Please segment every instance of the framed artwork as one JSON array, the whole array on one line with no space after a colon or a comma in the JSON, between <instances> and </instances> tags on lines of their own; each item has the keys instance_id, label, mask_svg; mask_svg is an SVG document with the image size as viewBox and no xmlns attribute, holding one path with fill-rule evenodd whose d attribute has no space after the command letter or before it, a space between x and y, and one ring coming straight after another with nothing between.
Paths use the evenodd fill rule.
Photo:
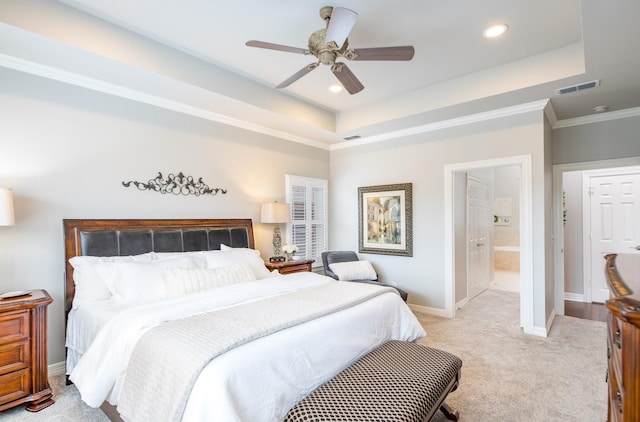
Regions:
<instances>
[{"instance_id":1,"label":"framed artwork","mask_svg":"<svg viewBox=\"0 0 640 422\"><path fill-rule=\"evenodd\" d=\"M405 256L412 256L412 183L396 184L362 187L358 187L359 201L359 253L372 253Z\"/></svg>"}]
</instances>

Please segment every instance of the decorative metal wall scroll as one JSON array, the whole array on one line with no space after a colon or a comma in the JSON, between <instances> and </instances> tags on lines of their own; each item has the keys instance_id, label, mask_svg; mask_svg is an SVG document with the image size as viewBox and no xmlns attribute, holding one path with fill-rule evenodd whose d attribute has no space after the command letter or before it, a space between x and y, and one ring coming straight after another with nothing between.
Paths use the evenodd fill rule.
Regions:
<instances>
[{"instance_id":1,"label":"decorative metal wall scroll","mask_svg":"<svg viewBox=\"0 0 640 422\"><path fill-rule=\"evenodd\" d=\"M165 179L160 171L157 176L145 183L137 181L122 182L123 187L130 187L131 184L135 185L139 190L149 190L165 194L170 193L176 195L191 195L198 196L207 194L214 195L219 193L226 194L228 190L220 188L211 188L203 182L201 177L194 181L194 176L185 176L181 171L176 175L169 173Z\"/></svg>"}]
</instances>

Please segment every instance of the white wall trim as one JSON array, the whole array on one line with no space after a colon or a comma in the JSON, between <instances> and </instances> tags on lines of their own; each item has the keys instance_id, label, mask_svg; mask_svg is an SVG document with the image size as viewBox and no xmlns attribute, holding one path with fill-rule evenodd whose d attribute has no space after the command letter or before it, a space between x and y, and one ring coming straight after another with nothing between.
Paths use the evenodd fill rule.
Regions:
<instances>
[{"instance_id":1,"label":"white wall trim","mask_svg":"<svg viewBox=\"0 0 640 422\"><path fill-rule=\"evenodd\" d=\"M581 180L581 185L580 190L582 199L581 203L582 209L582 255L583 287L584 299L590 303L592 300L592 289L591 274L592 274L590 253L591 249L591 229L590 225L591 221L591 199L589 193L588 187L590 183L589 177L587 173L583 172ZM584 258L588 256L588 260Z\"/></svg>"},{"instance_id":2,"label":"white wall trim","mask_svg":"<svg viewBox=\"0 0 640 422\"><path fill-rule=\"evenodd\" d=\"M448 318L448 316L445 311L441 309L414 304L409 303L408 305L411 310L416 312L420 312L440 317Z\"/></svg>"},{"instance_id":3,"label":"white wall trim","mask_svg":"<svg viewBox=\"0 0 640 422\"><path fill-rule=\"evenodd\" d=\"M585 302L584 298L585 299L583 294L567 292L565 292L564 295L564 300L570 301L581 302Z\"/></svg>"},{"instance_id":4,"label":"white wall trim","mask_svg":"<svg viewBox=\"0 0 640 422\"><path fill-rule=\"evenodd\" d=\"M60 361L62 362L59 362L48 365L48 376L51 377L62 375L66 374L66 365L64 361Z\"/></svg>"},{"instance_id":5,"label":"white wall trim","mask_svg":"<svg viewBox=\"0 0 640 422\"><path fill-rule=\"evenodd\" d=\"M445 282L445 314L450 317L455 317L455 273L454 246L453 189L454 172L511 165L517 165L521 167L520 190L521 194L520 201L521 218L520 223L520 245L521 249L520 260L521 275L520 298L520 322L525 333L546 336L545 327L534 328L533 266L533 226L532 203L533 188L532 183L532 159L531 155L518 156L446 165L444 169L444 222L445 234L444 238Z\"/></svg>"},{"instance_id":6,"label":"white wall trim","mask_svg":"<svg viewBox=\"0 0 640 422\"><path fill-rule=\"evenodd\" d=\"M325 150L329 150L329 145L322 142L279 130L256 124L245 119L238 119L208 110L204 108L172 100L140 91L61 69L32 62L0 53L0 66L85 88L122 98L193 116L258 133L279 138Z\"/></svg>"},{"instance_id":7,"label":"white wall trim","mask_svg":"<svg viewBox=\"0 0 640 422\"><path fill-rule=\"evenodd\" d=\"M460 309L467 305L469 302L469 301L468 297L466 297L456 303L455 306L456 309Z\"/></svg>"},{"instance_id":8,"label":"white wall trim","mask_svg":"<svg viewBox=\"0 0 640 422\"><path fill-rule=\"evenodd\" d=\"M554 129L575 126L617 119L640 116L640 107L563 120L558 120L549 98L545 99L444 120L383 133L351 141L329 144L281 130L274 129L242 119L235 118L210 111L203 108L175 101L165 98L79 74L0 53L0 66L58 81L147 104L216 122L318 148L333 151L423 133L436 131L529 112L543 109Z\"/></svg>"},{"instance_id":9,"label":"white wall trim","mask_svg":"<svg viewBox=\"0 0 640 422\"><path fill-rule=\"evenodd\" d=\"M554 225L553 229L554 247L554 271L555 287L554 291L555 299L555 311L557 315L564 315L564 236L562 212L562 188L563 190L562 176L564 172L575 171L583 171L607 168L627 167L640 165L640 157L632 157L628 158L616 159L564 164L558 164L553 166L553 199Z\"/></svg>"},{"instance_id":10,"label":"white wall trim","mask_svg":"<svg viewBox=\"0 0 640 422\"><path fill-rule=\"evenodd\" d=\"M558 121L553 124L553 129L563 128L582 125L626 118L640 116L640 106L639 107L633 108L615 111L568 119Z\"/></svg>"},{"instance_id":11,"label":"white wall trim","mask_svg":"<svg viewBox=\"0 0 640 422\"><path fill-rule=\"evenodd\" d=\"M333 144L329 147L331 151L359 146L418 134L437 131L450 128L521 114L545 109L550 100L545 99L512 106L468 115L464 116L406 128L366 137L342 143Z\"/></svg>"},{"instance_id":12,"label":"white wall trim","mask_svg":"<svg viewBox=\"0 0 640 422\"><path fill-rule=\"evenodd\" d=\"M547 320L545 330L546 328L546 333L545 331L544 335L540 334L538 334L547 338L551 330L552 325L556 316L556 314L554 310L553 309L548 319Z\"/></svg>"}]
</instances>

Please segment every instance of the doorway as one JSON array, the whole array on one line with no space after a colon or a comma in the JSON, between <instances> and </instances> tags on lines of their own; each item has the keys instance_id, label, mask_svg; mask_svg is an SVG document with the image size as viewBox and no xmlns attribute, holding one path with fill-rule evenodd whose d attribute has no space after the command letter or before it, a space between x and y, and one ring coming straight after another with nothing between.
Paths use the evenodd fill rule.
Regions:
<instances>
[{"instance_id":1,"label":"doorway","mask_svg":"<svg viewBox=\"0 0 640 422\"><path fill-rule=\"evenodd\" d=\"M520 246L520 324L526 334L545 335L541 330L536 330L533 324L533 312L534 308L533 297L533 278L532 265L533 261L532 234L533 221L532 216L532 202L531 155L513 157L455 164L445 166L445 294L445 314L449 317L455 317L456 297L456 290L463 288L456 285L457 273L461 261L456 254L456 245L457 235L456 224L458 220L455 208L454 188L456 181L456 174L481 169L487 169L504 166L517 166L520 174L519 185L520 194L518 205L521 211L519 228Z\"/></svg>"},{"instance_id":2,"label":"doorway","mask_svg":"<svg viewBox=\"0 0 640 422\"><path fill-rule=\"evenodd\" d=\"M608 173L627 172L628 168L640 165L640 157L629 158L578 163L555 165L553 171L554 239L555 237L554 248L555 307L556 315L565 315L565 308L564 299L591 302L592 298L591 281L587 282L592 271L590 253L586 259L584 251L591 251L591 245L587 237L580 230L579 241L575 240L576 236L571 235L565 227L575 222L576 215L565 214L565 203L567 199L564 193L564 179L577 172L593 172L608 169ZM587 192L583 188L582 201L590 205ZM578 217L581 230L584 225L583 218ZM573 260L565 266L565 259ZM578 274L573 274L576 268L580 270ZM585 210L591 206L584 206L580 208ZM565 240L572 243L565 244Z\"/></svg>"}]
</instances>

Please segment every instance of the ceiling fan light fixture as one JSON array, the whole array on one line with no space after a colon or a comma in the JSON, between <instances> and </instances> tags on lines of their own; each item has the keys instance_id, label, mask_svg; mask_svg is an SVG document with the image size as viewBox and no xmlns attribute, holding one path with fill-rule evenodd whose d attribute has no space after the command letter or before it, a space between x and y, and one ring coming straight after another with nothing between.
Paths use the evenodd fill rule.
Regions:
<instances>
[{"instance_id":1,"label":"ceiling fan light fixture","mask_svg":"<svg viewBox=\"0 0 640 422\"><path fill-rule=\"evenodd\" d=\"M346 8L338 7L334 7L330 16L325 38L325 43L331 48L335 50L340 49L346 40L351 30L354 25L358 15L355 11Z\"/></svg>"},{"instance_id":2,"label":"ceiling fan light fixture","mask_svg":"<svg viewBox=\"0 0 640 422\"><path fill-rule=\"evenodd\" d=\"M496 24L498 25L493 25L487 28L483 31L483 36L486 38L494 38L499 36L505 33L509 29L508 25L504 24Z\"/></svg>"}]
</instances>

